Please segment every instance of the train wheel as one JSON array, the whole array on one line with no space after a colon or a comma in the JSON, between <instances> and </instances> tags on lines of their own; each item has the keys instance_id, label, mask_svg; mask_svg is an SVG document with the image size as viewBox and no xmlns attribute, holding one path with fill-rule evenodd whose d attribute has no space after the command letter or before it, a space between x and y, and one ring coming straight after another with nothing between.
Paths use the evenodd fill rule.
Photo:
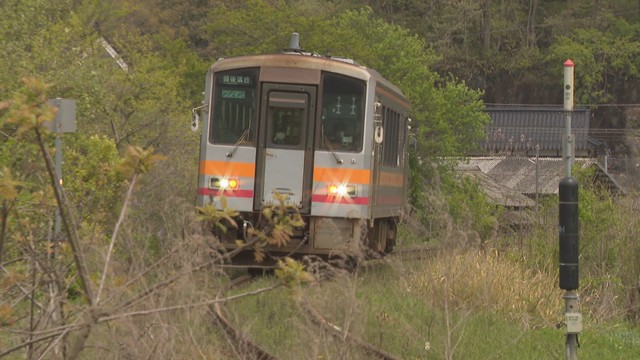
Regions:
<instances>
[{"instance_id":1,"label":"train wheel","mask_svg":"<svg viewBox=\"0 0 640 360\"><path fill-rule=\"evenodd\" d=\"M397 226L395 221L389 220L391 221L387 221L388 227L387 234L386 245L384 249L385 254L387 254L391 253L396 243L397 233Z\"/></svg>"},{"instance_id":2,"label":"train wheel","mask_svg":"<svg viewBox=\"0 0 640 360\"><path fill-rule=\"evenodd\" d=\"M374 230L369 235L369 246L375 253L380 254L384 253L387 246L387 239L388 225L387 221L383 220L379 220L374 222Z\"/></svg>"},{"instance_id":3,"label":"train wheel","mask_svg":"<svg viewBox=\"0 0 640 360\"><path fill-rule=\"evenodd\" d=\"M369 227L368 222L364 220L359 220L359 238L360 240L358 246L358 250L357 254L353 254L352 257L356 264L359 262L359 258L364 258L368 257L367 251L370 246L370 242L369 237L371 236L371 232L369 231Z\"/></svg>"}]
</instances>

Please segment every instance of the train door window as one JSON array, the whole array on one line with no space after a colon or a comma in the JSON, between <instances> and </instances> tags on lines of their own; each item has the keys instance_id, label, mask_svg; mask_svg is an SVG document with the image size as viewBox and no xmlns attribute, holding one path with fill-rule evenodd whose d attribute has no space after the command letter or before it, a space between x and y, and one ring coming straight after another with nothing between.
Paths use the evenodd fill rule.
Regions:
<instances>
[{"instance_id":1,"label":"train door window","mask_svg":"<svg viewBox=\"0 0 640 360\"><path fill-rule=\"evenodd\" d=\"M268 97L269 101L268 105L267 124L267 144L270 146L303 149L305 141L309 100L309 94L300 92L270 91Z\"/></svg>"},{"instance_id":2,"label":"train door window","mask_svg":"<svg viewBox=\"0 0 640 360\"><path fill-rule=\"evenodd\" d=\"M322 75L322 90L321 111L320 138L315 141L319 149L332 149L340 151L358 152L362 150L364 126L365 81L327 72Z\"/></svg>"},{"instance_id":3,"label":"train door window","mask_svg":"<svg viewBox=\"0 0 640 360\"><path fill-rule=\"evenodd\" d=\"M303 109L277 108L270 109L269 127L268 131L269 141L270 145L289 147L299 147L301 144L303 136L302 130L304 125L304 113Z\"/></svg>"},{"instance_id":4,"label":"train door window","mask_svg":"<svg viewBox=\"0 0 640 360\"><path fill-rule=\"evenodd\" d=\"M258 69L251 68L249 69L239 69L216 73L214 80L213 103L209 139L212 143L223 144L234 144L239 141L243 143L253 143L257 126L256 121L257 111L257 89Z\"/></svg>"}]
</instances>

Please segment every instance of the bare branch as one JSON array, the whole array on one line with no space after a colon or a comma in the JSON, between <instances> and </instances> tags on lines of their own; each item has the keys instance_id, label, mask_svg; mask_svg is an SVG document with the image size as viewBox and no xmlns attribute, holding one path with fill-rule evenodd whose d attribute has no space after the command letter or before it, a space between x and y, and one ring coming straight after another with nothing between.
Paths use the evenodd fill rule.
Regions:
<instances>
[{"instance_id":1,"label":"bare branch","mask_svg":"<svg viewBox=\"0 0 640 360\"><path fill-rule=\"evenodd\" d=\"M40 332L34 332L34 334L41 333L47 333L51 332L50 334L44 335L40 337L34 338L30 340L15 346L7 349L0 352L0 358L23 348L30 345L54 338L59 336L62 337L66 335L66 333L80 329L83 327L88 326L87 324L78 324L74 325L70 325Z\"/></svg>"},{"instance_id":2,"label":"bare branch","mask_svg":"<svg viewBox=\"0 0 640 360\"><path fill-rule=\"evenodd\" d=\"M178 310L182 310L197 307L207 306L212 304L228 302L249 296L252 296L271 291L284 285L284 283L279 283L272 286L244 293L223 298L209 300L196 303L177 305L147 310L142 310L108 316L99 317L96 322L98 323L107 322L129 317L144 316L164 312Z\"/></svg>"},{"instance_id":3,"label":"bare branch","mask_svg":"<svg viewBox=\"0 0 640 360\"><path fill-rule=\"evenodd\" d=\"M133 278L123 285L122 288L128 288L137 281L141 279L141 278L159 265L166 262L167 259L180 249L179 248L184 245L183 244L174 248L160 259L145 269L144 269ZM109 301L115 295L111 295L103 301L105 302Z\"/></svg>"},{"instance_id":4,"label":"bare branch","mask_svg":"<svg viewBox=\"0 0 640 360\"><path fill-rule=\"evenodd\" d=\"M72 249L74 260L80 279L81 284L87 303L92 306L94 305L94 298L92 293L89 272L85 263L80 245L75 222L67 206L66 197L65 193L55 172L52 160L45 145L39 128L35 128L36 138L42 152L53 188L56 199L67 236Z\"/></svg>"},{"instance_id":5,"label":"bare branch","mask_svg":"<svg viewBox=\"0 0 640 360\"><path fill-rule=\"evenodd\" d=\"M130 204L133 191L139 175L136 172L133 176L126 195L125 200L123 205L117 222L114 229L108 250L106 259L101 279L95 301L95 304L99 304L101 293L103 289L107 274L116 238L120 228L123 222L128 209L129 204Z\"/></svg>"},{"instance_id":6,"label":"bare branch","mask_svg":"<svg viewBox=\"0 0 640 360\"><path fill-rule=\"evenodd\" d=\"M239 246L230 252L226 253L223 255L223 259L226 261L230 260L236 255L242 251L252 247L261 240L257 237L253 237L255 238L249 242L246 243Z\"/></svg>"},{"instance_id":7,"label":"bare branch","mask_svg":"<svg viewBox=\"0 0 640 360\"><path fill-rule=\"evenodd\" d=\"M8 202L4 199L0 208L0 266L2 266L2 260L4 252L3 247L5 240L7 232L8 223L8 219L9 213L12 207L12 204L7 204Z\"/></svg>"},{"instance_id":8,"label":"bare branch","mask_svg":"<svg viewBox=\"0 0 640 360\"><path fill-rule=\"evenodd\" d=\"M202 359L206 360L207 358L205 354L202 351L194 336L193 331L191 326L189 326L189 332L190 338L195 348L199 354Z\"/></svg>"},{"instance_id":9,"label":"bare branch","mask_svg":"<svg viewBox=\"0 0 640 360\"><path fill-rule=\"evenodd\" d=\"M57 344L61 342L68 333L68 331L63 331L59 336L51 341L42 352L38 358L37 360L39 360L44 359L50 350L54 348Z\"/></svg>"},{"instance_id":10,"label":"bare branch","mask_svg":"<svg viewBox=\"0 0 640 360\"><path fill-rule=\"evenodd\" d=\"M192 269L185 271L174 276L160 283L158 283L137 296L121 305L121 308L126 308L138 302L157 291L170 285L179 279L184 276L206 268L214 264L220 260L215 259L214 260L210 260L199 265Z\"/></svg>"}]
</instances>

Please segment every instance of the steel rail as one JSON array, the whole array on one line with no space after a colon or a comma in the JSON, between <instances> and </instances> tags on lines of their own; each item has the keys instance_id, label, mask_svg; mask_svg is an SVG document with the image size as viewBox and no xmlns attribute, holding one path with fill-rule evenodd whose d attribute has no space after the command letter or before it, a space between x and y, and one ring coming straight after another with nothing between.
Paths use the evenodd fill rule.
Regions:
<instances>
[{"instance_id":1,"label":"steel rail","mask_svg":"<svg viewBox=\"0 0 640 360\"><path fill-rule=\"evenodd\" d=\"M224 331L234 349L235 354L241 359L264 360L278 360L278 357L272 354L247 337L244 333L230 322L225 315L225 309L222 302L216 302L211 308L216 321ZM233 280L217 294L216 299L220 299L231 290L250 283L252 276L246 275Z\"/></svg>"}]
</instances>

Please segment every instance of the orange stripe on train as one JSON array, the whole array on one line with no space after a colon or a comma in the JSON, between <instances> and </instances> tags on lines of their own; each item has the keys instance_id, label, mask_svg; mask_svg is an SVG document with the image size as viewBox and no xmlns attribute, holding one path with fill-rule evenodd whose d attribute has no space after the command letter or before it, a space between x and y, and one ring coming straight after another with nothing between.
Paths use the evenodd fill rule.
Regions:
<instances>
[{"instance_id":1,"label":"orange stripe on train","mask_svg":"<svg viewBox=\"0 0 640 360\"><path fill-rule=\"evenodd\" d=\"M255 175L255 163L233 162L221 161L205 160L200 163L200 174L210 175L229 176L248 177L253 178Z\"/></svg>"},{"instance_id":2,"label":"orange stripe on train","mask_svg":"<svg viewBox=\"0 0 640 360\"><path fill-rule=\"evenodd\" d=\"M347 182L351 184L368 184L370 180L370 171L361 169L335 168L324 168L316 167L314 170L314 174L313 178L314 182L320 182L333 183L338 182L340 183Z\"/></svg>"}]
</instances>

